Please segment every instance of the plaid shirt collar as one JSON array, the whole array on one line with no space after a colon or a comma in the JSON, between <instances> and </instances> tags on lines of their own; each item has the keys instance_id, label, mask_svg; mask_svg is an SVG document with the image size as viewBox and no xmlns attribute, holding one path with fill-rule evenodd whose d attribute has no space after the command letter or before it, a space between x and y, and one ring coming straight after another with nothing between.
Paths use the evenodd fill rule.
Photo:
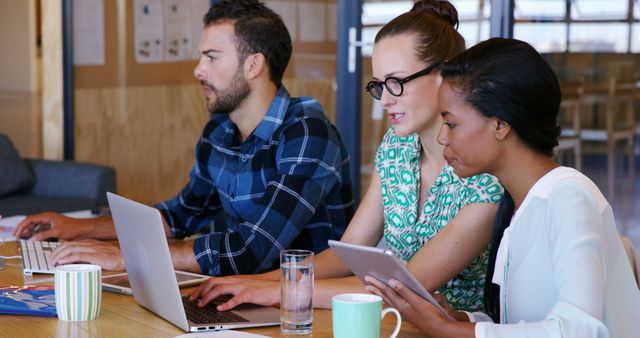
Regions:
<instances>
[{"instance_id":1,"label":"plaid shirt collar","mask_svg":"<svg viewBox=\"0 0 640 338\"><path fill-rule=\"evenodd\" d=\"M258 137L266 141L270 138L275 130L282 125L289 107L291 99L290 95L284 86L282 84L276 94L263 118L251 135ZM216 119L222 119L219 128L213 132L213 138L223 142L222 144L231 144L237 133L237 128L234 123L230 120L228 114L220 114L211 118Z\"/></svg>"},{"instance_id":2,"label":"plaid shirt collar","mask_svg":"<svg viewBox=\"0 0 640 338\"><path fill-rule=\"evenodd\" d=\"M285 87L281 85L265 115L252 134L265 140L268 140L276 129L282 125L289 107L291 98Z\"/></svg>"}]
</instances>

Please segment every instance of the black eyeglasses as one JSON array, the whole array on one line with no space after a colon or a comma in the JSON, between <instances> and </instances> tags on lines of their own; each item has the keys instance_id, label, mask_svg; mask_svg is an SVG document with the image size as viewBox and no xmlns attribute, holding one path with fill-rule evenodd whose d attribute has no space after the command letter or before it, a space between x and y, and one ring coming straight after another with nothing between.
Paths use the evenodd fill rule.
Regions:
<instances>
[{"instance_id":1,"label":"black eyeglasses","mask_svg":"<svg viewBox=\"0 0 640 338\"><path fill-rule=\"evenodd\" d=\"M375 99L380 100L383 92L383 87L386 88L389 93L394 96L401 96L403 92L403 84L421 76L427 75L431 72L442 63L438 62L422 70L401 79L396 77L389 77L382 81L375 81L373 80L367 83L365 90Z\"/></svg>"}]
</instances>

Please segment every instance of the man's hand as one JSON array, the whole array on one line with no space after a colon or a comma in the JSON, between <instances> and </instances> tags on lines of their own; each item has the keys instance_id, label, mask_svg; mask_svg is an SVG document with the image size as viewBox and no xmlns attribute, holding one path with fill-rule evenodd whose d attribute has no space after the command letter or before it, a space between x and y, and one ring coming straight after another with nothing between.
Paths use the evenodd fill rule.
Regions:
<instances>
[{"instance_id":1,"label":"man's hand","mask_svg":"<svg viewBox=\"0 0 640 338\"><path fill-rule=\"evenodd\" d=\"M111 244L95 240L83 240L81 241L65 242L53 251L50 257L51 264L55 265L59 265L82 262L99 265L105 270L112 271L120 271L125 270L124 262L119 247Z\"/></svg>"},{"instance_id":2,"label":"man's hand","mask_svg":"<svg viewBox=\"0 0 640 338\"><path fill-rule=\"evenodd\" d=\"M199 299L198 306L203 307L210 302L222 295L233 295L233 297L223 304L217 306L217 311L225 311L244 303L249 303L267 306L271 306L280 303L280 282L232 276L226 277L213 277L203 283L195 290L190 293L189 298L190 301L195 301Z\"/></svg>"},{"instance_id":3,"label":"man's hand","mask_svg":"<svg viewBox=\"0 0 640 338\"><path fill-rule=\"evenodd\" d=\"M58 238L68 240L74 240L86 238L91 229L87 224L92 221L88 219L78 219L65 216L57 213L48 212L27 216L22 222L17 225L13 232L13 235L20 238L31 238L37 240L45 240L51 238Z\"/></svg>"}]
</instances>

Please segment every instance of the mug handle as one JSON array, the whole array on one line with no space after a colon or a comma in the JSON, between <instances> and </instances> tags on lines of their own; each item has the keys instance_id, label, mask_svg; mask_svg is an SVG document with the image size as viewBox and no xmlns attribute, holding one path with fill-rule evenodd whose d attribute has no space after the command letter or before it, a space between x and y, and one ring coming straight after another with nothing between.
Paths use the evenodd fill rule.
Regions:
<instances>
[{"instance_id":1,"label":"mug handle","mask_svg":"<svg viewBox=\"0 0 640 338\"><path fill-rule=\"evenodd\" d=\"M402 321L401 316L398 310L392 307L388 307L384 309L383 310L381 314L381 321L387 313L392 312L395 316L397 321L396 326L394 330L390 336L390 338L395 338L398 334L401 327Z\"/></svg>"}]
</instances>

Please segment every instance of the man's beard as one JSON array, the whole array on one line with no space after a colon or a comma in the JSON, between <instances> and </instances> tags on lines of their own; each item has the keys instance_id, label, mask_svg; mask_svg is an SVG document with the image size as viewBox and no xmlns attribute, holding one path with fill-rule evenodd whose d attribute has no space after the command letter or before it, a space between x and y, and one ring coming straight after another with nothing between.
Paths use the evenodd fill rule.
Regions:
<instances>
[{"instance_id":1,"label":"man's beard","mask_svg":"<svg viewBox=\"0 0 640 338\"><path fill-rule=\"evenodd\" d=\"M212 103L207 102L207 108L211 114L215 114L228 113L236 109L245 98L249 95L250 91L248 81L245 80L243 76L242 70L239 66L239 69L231 80L226 89L217 89L211 85L209 87L213 90L216 95L216 101Z\"/></svg>"}]
</instances>

